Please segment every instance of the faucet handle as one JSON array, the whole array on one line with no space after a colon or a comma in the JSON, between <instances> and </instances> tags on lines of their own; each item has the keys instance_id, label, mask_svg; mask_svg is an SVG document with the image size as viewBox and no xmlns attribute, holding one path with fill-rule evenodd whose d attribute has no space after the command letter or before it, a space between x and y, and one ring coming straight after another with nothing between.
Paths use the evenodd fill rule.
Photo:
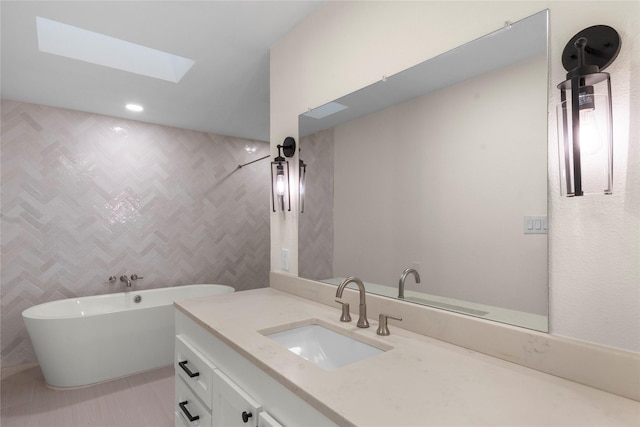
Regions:
<instances>
[{"instance_id":1,"label":"faucet handle","mask_svg":"<svg viewBox=\"0 0 640 427\"><path fill-rule=\"evenodd\" d=\"M115 281L116 283L117 277L113 275L112 275L106 280L108 281L104 283L109 283L113 284Z\"/></svg>"},{"instance_id":2,"label":"faucet handle","mask_svg":"<svg viewBox=\"0 0 640 427\"><path fill-rule=\"evenodd\" d=\"M349 303L347 302L343 302L339 300L336 300L336 302L342 304L342 314L340 317L340 321L343 322L351 322L351 315L349 312Z\"/></svg>"},{"instance_id":3,"label":"faucet handle","mask_svg":"<svg viewBox=\"0 0 640 427\"><path fill-rule=\"evenodd\" d=\"M350 322L351 318L349 308L349 303L346 303L336 299L335 301L341 304L342 306L342 313L340 319L341 322Z\"/></svg>"},{"instance_id":4,"label":"faucet handle","mask_svg":"<svg viewBox=\"0 0 640 427\"><path fill-rule=\"evenodd\" d=\"M390 315L384 314L380 314L379 317L379 325L376 332L377 334L382 336L386 336L390 335L390 332L388 328L387 322L388 318L390 318L396 320L402 321L402 317L395 317Z\"/></svg>"},{"instance_id":5,"label":"faucet handle","mask_svg":"<svg viewBox=\"0 0 640 427\"><path fill-rule=\"evenodd\" d=\"M140 279L144 279L144 277L136 275L138 274L135 274L135 273L131 275L130 279L134 281Z\"/></svg>"}]
</instances>

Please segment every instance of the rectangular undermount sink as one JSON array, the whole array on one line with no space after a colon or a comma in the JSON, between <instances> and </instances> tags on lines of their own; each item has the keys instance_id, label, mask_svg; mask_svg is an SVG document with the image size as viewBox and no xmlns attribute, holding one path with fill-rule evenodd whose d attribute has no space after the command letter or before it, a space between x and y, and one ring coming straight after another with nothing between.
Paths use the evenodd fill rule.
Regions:
<instances>
[{"instance_id":1,"label":"rectangular undermount sink","mask_svg":"<svg viewBox=\"0 0 640 427\"><path fill-rule=\"evenodd\" d=\"M296 354L326 370L334 370L347 365L382 353L392 348L390 347L383 349L346 335L324 326L315 321L303 325L297 324L281 328L277 332L261 331L264 335Z\"/></svg>"}]
</instances>

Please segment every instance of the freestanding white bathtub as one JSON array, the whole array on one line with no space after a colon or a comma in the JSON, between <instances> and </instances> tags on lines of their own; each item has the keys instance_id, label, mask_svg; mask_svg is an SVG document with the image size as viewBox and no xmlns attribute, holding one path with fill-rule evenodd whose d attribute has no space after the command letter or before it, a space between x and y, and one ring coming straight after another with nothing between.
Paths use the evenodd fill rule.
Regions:
<instances>
[{"instance_id":1,"label":"freestanding white bathtub","mask_svg":"<svg viewBox=\"0 0 640 427\"><path fill-rule=\"evenodd\" d=\"M202 284L145 290L59 300L37 305L25 310L22 314L39 363L48 385L57 388L81 387L172 364L174 353L174 301L233 292L234 288L224 285Z\"/></svg>"}]
</instances>

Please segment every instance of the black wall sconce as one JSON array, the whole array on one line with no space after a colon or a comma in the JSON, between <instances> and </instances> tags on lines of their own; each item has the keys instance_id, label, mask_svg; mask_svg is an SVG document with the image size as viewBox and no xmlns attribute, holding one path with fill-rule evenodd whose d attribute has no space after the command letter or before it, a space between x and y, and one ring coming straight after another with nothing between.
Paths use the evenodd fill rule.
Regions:
<instances>
[{"instance_id":1,"label":"black wall sconce","mask_svg":"<svg viewBox=\"0 0 640 427\"><path fill-rule=\"evenodd\" d=\"M273 212L279 211L291 211L290 196L289 163L286 159L291 157L295 154L296 144L295 139L291 137L286 137L282 145L277 145L278 155L271 163L272 197L272 204Z\"/></svg>"},{"instance_id":2,"label":"black wall sconce","mask_svg":"<svg viewBox=\"0 0 640 427\"><path fill-rule=\"evenodd\" d=\"M300 213L304 213L305 198L306 184L306 168L307 166L301 158L299 160L299 197Z\"/></svg>"},{"instance_id":3,"label":"black wall sconce","mask_svg":"<svg viewBox=\"0 0 640 427\"><path fill-rule=\"evenodd\" d=\"M612 194L613 178L613 141L610 74L602 71L614 61L620 51L621 43L619 35L614 28L604 25L597 25L585 29L576 34L565 46L562 56L562 64L567 71L566 80L557 86L561 93L561 101L557 108L560 166L561 194L571 197L591 193Z\"/></svg>"}]
</instances>

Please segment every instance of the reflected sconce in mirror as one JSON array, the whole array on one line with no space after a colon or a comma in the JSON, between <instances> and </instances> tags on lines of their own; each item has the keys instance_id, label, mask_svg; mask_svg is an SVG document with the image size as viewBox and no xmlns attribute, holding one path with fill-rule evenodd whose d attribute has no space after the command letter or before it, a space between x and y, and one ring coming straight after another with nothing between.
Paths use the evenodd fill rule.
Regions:
<instances>
[{"instance_id":1,"label":"reflected sconce in mirror","mask_svg":"<svg viewBox=\"0 0 640 427\"><path fill-rule=\"evenodd\" d=\"M289 162L285 159L291 157L295 154L296 144L293 137L286 137L282 145L277 145L278 155L271 163L272 197L272 204L273 212L280 211L291 211L290 196Z\"/></svg>"},{"instance_id":2,"label":"reflected sconce in mirror","mask_svg":"<svg viewBox=\"0 0 640 427\"><path fill-rule=\"evenodd\" d=\"M557 86L561 93L561 101L556 108L558 125L561 190L562 195L572 197L591 193L612 194L613 175L613 141L610 74L602 71L614 61L620 51L621 41L615 29L605 25L597 25L585 29L576 34L565 46L562 56L562 64L567 71L566 80Z\"/></svg>"},{"instance_id":3,"label":"reflected sconce in mirror","mask_svg":"<svg viewBox=\"0 0 640 427\"><path fill-rule=\"evenodd\" d=\"M304 213L305 198L306 184L306 165L302 159L299 159L299 195L300 213Z\"/></svg>"}]
</instances>

